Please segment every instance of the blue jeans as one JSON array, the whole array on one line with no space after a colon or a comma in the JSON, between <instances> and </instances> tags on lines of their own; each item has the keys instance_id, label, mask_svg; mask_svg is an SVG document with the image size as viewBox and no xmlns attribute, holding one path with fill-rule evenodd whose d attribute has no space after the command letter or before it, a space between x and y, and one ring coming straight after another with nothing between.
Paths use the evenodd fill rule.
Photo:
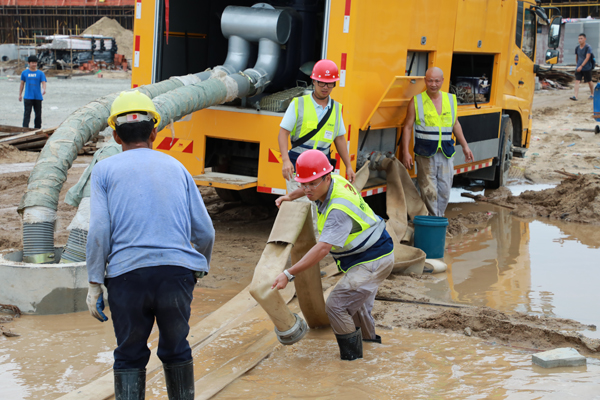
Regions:
<instances>
[{"instance_id":1,"label":"blue jeans","mask_svg":"<svg viewBox=\"0 0 600 400\"><path fill-rule=\"evenodd\" d=\"M196 279L193 271L183 267L173 266L157 266L137 269L116 277L107 279L105 283L108 291L108 301L110 308L118 347L114 351L114 369L142 369L146 367L151 354L146 343L156 319L159 331L158 356L163 363L168 364L184 362L192 359L191 349L187 340L189 329L190 308Z\"/></svg>"}]
</instances>

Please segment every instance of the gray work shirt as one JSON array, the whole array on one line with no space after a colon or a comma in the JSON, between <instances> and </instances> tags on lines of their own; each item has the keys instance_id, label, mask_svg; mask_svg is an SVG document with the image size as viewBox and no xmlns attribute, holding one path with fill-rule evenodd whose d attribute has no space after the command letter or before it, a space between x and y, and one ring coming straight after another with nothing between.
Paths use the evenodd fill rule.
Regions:
<instances>
[{"instance_id":1,"label":"gray work shirt","mask_svg":"<svg viewBox=\"0 0 600 400\"><path fill-rule=\"evenodd\" d=\"M575 54L577 55L577 69L584 62L587 55L592 53L592 50L590 45L586 43L582 49L579 45L578 45L575 50ZM591 57L590 55L590 60L582 67L582 71L587 71L593 69L593 66L591 61Z\"/></svg>"},{"instance_id":2,"label":"gray work shirt","mask_svg":"<svg viewBox=\"0 0 600 400\"><path fill-rule=\"evenodd\" d=\"M338 247L343 247L349 235L361 230L360 226L356 221L343 211L334 208L329 214L323 228L319 241ZM334 183L332 180L324 202L317 200L315 202L320 214L326 214L328 204L329 204Z\"/></svg>"}]
</instances>

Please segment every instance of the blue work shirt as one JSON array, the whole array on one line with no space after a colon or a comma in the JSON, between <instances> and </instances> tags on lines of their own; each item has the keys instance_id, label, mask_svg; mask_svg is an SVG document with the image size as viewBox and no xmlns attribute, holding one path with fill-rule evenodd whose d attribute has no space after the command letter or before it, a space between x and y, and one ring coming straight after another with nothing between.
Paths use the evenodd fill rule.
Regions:
<instances>
[{"instance_id":1,"label":"blue work shirt","mask_svg":"<svg viewBox=\"0 0 600 400\"><path fill-rule=\"evenodd\" d=\"M169 155L149 149L132 149L100 161L94 168L91 175L91 217L86 249L88 277L90 282L104 283L104 278L112 278L136 269L154 266L180 266L196 271L208 271L214 242L215 232L199 191L190 174L181 163Z\"/></svg>"},{"instance_id":2,"label":"blue work shirt","mask_svg":"<svg viewBox=\"0 0 600 400\"><path fill-rule=\"evenodd\" d=\"M21 81L25 82L25 87L24 94L23 98L27 100L43 100L41 89L41 82L48 82L45 75L41 70L32 71L25 69L21 75Z\"/></svg>"}]
</instances>

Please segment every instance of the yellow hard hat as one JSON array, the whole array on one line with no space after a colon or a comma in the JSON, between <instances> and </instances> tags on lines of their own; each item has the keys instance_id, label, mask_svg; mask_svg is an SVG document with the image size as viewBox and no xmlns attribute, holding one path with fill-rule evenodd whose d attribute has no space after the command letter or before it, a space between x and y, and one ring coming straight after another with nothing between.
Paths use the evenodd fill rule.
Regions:
<instances>
[{"instance_id":1,"label":"yellow hard hat","mask_svg":"<svg viewBox=\"0 0 600 400\"><path fill-rule=\"evenodd\" d=\"M137 122L154 119L155 121L154 128L159 125L161 118L152 101L148 96L136 90L134 91L127 91L121 92L117 98L113 102L111 108L111 114L107 121L109 126L114 130L117 123ZM145 112L149 115L147 117L141 114L136 114L136 112ZM122 114L129 114L131 115L121 117L117 121L117 117Z\"/></svg>"}]
</instances>

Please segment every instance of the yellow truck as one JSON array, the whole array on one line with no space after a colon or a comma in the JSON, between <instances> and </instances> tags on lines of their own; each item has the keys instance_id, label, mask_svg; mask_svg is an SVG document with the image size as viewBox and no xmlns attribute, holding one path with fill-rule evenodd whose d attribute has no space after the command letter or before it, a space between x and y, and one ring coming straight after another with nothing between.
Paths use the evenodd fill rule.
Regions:
<instances>
[{"instance_id":1,"label":"yellow truck","mask_svg":"<svg viewBox=\"0 0 600 400\"><path fill-rule=\"evenodd\" d=\"M215 187L219 195L227 200L261 201L262 194L286 194L277 136L282 117L292 98L310 91L310 64L322 58L332 59L339 66L341 78L333 92L334 99L342 103L349 152L355 171L372 155L401 155L400 138L408 100L425 89L424 76L427 67L438 66L445 72L444 90L457 94L459 119L476 161L466 164L459 145L455 157L455 173L470 179L481 179L496 187L504 185L512 156L524 154L531 138L532 104L535 82L536 37L539 24L551 24L546 63L557 63L561 18L550 20L536 1L498 0L281 0L257 4L245 1L209 0L192 2L180 0L160 1L136 0L132 83L134 87L222 66L221 70L235 73L253 65L255 71L267 61L277 60L262 91L232 102L196 112L161 131L153 148L174 156L186 166L198 185ZM385 174L373 170L362 196L372 196L386 191ZM268 9L276 17L258 18L242 9ZM335 153L338 162L336 169L344 176L345 168Z\"/></svg>"}]
</instances>

